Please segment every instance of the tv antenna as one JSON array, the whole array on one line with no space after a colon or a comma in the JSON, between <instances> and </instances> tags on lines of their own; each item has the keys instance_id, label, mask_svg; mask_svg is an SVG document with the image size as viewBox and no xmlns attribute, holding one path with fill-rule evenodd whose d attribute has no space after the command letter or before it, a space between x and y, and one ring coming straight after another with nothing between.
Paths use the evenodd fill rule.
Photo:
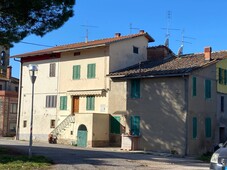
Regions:
<instances>
[{"instance_id":1,"label":"tv antenna","mask_svg":"<svg viewBox=\"0 0 227 170\"><path fill-rule=\"evenodd\" d=\"M129 27L130 31L130 35L132 32L132 30L139 30L139 28L133 27L132 28L132 23L130 23L130 29Z\"/></svg>"},{"instance_id":2,"label":"tv antenna","mask_svg":"<svg viewBox=\"0 0 227 170\"><path fill-rule=\"evenodd\" d=\"M88 33L88 28L97 28L97 26L87 25L82 25L80 26L85 27L86 34L85 35L85 40L86 44L88 41L88 37L89 31Z\"/></svg>"},{"instance_id":3,"label":"tv antenna","mask_svg":"<svg viewBox=\"0 0 227 170\"><path fill-rule=\"evenodd\" d=\"M190 42L184 40L187 39L195 40L196 38L185 36L184 35L185 30L183 28L181 35L182 36L181 41L180 40L176 40L182 42L181 43L180 47L178 51L178 55L182 55L183 53L184 44L186 43L189 44L193 44Z\"/></svg>"},{"instance_id":4,"label":"tv antenna","mask_svg":"<svg viewBox=\"0 0 227 170\"><path fill-rule=\"evenodd\" d=\"M171 21L172 17L172 13L173 12L169 11L167 13L167 24L166 28L161 28L166 30L165 40L164 45L167 47L169 47L169 40L170 34L170 30L179 30L181 29L170 28Z\"/></svg>"}]
</instances>

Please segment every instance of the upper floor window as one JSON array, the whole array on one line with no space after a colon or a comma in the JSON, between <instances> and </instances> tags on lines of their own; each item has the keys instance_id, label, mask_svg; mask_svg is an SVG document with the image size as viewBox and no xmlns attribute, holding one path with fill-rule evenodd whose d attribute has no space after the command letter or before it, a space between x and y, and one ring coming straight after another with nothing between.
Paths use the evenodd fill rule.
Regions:
<instances>
[{"instance_id":1,"label":"upper floor window","mask_svg":"<svg viewBox=\"0 0 227 170\"><path fill-rule=\"evenodd\" d=\"M132 80L131 81L131 98L140 98L140 79L134 79Z\"/></svg>"},{"instance_id":2,"label":"upper floor window","mask_svg":"<svg viewBox=\"0 0 227 170\"><path fill-rule=\"evenodd\" d=\"M139 52L139 48L135 46L133 46L133 53L138 54Z\"/></svg>"},{"instance_id":3,"label":"upper floor window","mask_svg":"<svg viewBox=\"0 0 227 170\"><path fill-rule=\"evenodd\" d=\"M17 108L18 104L16 103L11 103L10 106L10 114L16 114L17 112Z\"/></svg>"},{"instance_id":4,"label":"upper floor window","mask_svg":"<svg viewBox=\"0 0 227 170\"><path fill-rule=\"evenodd\" d=\"M211 80L206 79L205 82L205 99L207 99L211 98Z\"/></svg>"},{"instance_id":5,"label":"upper floor window","mask_svg":"<svg viewBox=\"0 0 227 170\"><path fill-rule=\"evenodd\" d=\"M224 96L221 96L221 110L220 108L221 112L224 112Z\"/></svg>"},{"instance_id":6,"label":"upper floor window","mask_svg":"<svg viewBox=\"0 0 227 170\"><path fill-rule=\"evenodd\" d=\"M46 108L56 108L57 98L57 96L55 95L49 95L47 96L46 97Z\"/></svg>"},{"instance_id":7,"label":"upper floor window","mask_svg":"<svg viewBox=\"0 0 227 170\"><path fill-rule=\"evenodd\" d=\"M88 64L87 67L87 77L88 79L93 78L95 78L96 74L96 64Z\"/></svg>"},{"instance_id":8,"label":"upper floor window","mask_svg":"<svg viewBox=\"0 0 227 170\"><path fill-rule=\"evenodd\" d=\"M80 78L80 72L81 66L79 65L74 65L73 68L73 80L81 79Z\"/></svg>"},{"instance_id":9,"label":"upper floor window","mask_svg":"<svg viewBox=\"0 0 227 170\"><path fill-rule=\"evenodd\" d=\"M195 81L197 81L196 77L193 77L192 80L192 96L196 96L197 92L197 88L196 85L197 87L197 82Z\"/></svg>"},{"instance_id":10,"label":"upper floor window","mask_svg":"<svg viewBox=\"0 0 227 170\"><path fill-rule=\"evenodd\" d=\"M18 92L18 86L16 86L15 89L16 92Z\"/></svg>"},{"instance_id":11,"label":"upper floor window","mask_svg":"<svg viewBox=\"0 0 227 170\"><path fill-rule=\"evenodd\" d=\"M56 64L55 63L51 63L50 66L49 73L49 77L55 77L56 68Z\"/></svg>"},{"instance_id":12,"label":"upper floor window","mask_svg":"<svg viewBox=\"0 0 227 170\"><path fill-rule=\"evenodd\" d=\"M218 74L219 78L218 82L219 80L219 84L221 84L226 85L227 83L227 70L220 68L219 69L219 73Z\"/></svg>"},{"instance_id":13,"label":"upper floor window","mask_svg":"<svg viewBox=\"0 0 227 170\"><path fill-rule=\"evenodd\" d=\"M67 96L61 96L60 99L60 110L67 110Z\"/></svg>"}]
</instances>

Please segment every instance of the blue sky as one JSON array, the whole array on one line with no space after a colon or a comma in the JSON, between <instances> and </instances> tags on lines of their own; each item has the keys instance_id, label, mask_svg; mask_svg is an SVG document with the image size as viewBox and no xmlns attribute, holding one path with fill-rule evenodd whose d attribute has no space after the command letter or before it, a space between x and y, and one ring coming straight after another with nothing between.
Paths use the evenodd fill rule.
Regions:
<instances>
[{"instance_id":1,"label":"blue sky","mask_svg":"<svg viewBox=\"0 0 227 170\"><path fill-rule=\"evenodd\" d=\"M203 52L205 46L211 46L213 51L227 50L227 14L226 10L227 4L227 0L157 0L101 0L77 0L74 10L74 17L70 19L67 23L59 29L47 34L43 38L32 35L21 41L52 46L68 44L85 41L86 29L88 29L88 40L92 40L113 37L115 33L119 32L123 35L127 35L131 33L136 33L140 30L144 30L150 34L155 39L155 43L150 43L149 46L155 46L164 44L166 33L166 28L169 22L170 42L170 47L176 54L181 44L182 36L182 32L184 29L184 36L189 38L184 38L185 41L190 42L184 44L184 54L190 53ZM17 43L11 50L11 56L37 50L43 49L47 47ZM13 77L19 77L20 64L11 59L10 63L13 68ZM137 29L130 29L130 23L132 27ZM88 25L89 27L85 27L82 25ZM180 29L178 30L170 30L172 29ZM169 12L171 15L167 16Z\"/></svg>"}]
</instances>

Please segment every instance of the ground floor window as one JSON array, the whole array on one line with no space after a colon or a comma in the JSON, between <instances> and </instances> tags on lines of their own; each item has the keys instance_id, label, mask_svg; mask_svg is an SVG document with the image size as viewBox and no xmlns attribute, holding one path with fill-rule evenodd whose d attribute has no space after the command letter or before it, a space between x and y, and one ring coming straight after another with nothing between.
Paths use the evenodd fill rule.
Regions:
<instances>
[{"instance_id":1,"label":"ground floor window","mask_svg":"<svg viewBox=\"0 0 227 170\"><path fill-rule=\"evenodd\" d=\"M132 135L139 136L140 134L140 116L131 116L131 120L130 123L131 121L130 126L131 124L130 128L131 126L131 131L130 131Z\"/></svg>"},{"instance_id":2,"label":"ground floor window","mask_svg":"<svg viewBox=\"0 0 227 170\"><path fill-rule=\"evenodd\" d=\"M208 116L205 120L205 136L208 138L212 137L211 136L211 118L209 117Z\"/></svg>"},{"instance_id":3,"label":"ground floor window","mask_svg":"<svg viewBox=\"0 0 227 170\"><path fill-rule=\"evenodd\" d=\"M195 117L193 117L192 122L193 126L192 129L193 127L192 134L193 132L192 136L194 140L197 136L197 118Z\"/></svg>"},{"instance_id":4,"label":"ground floor window","mask_svg":"<svg viewBox=\"0 0 227 170\"><path fill-rule=\"evenodd\" d=\"M52 119L50 122L50 128L55 128L55 120Z\"/></svg>"}]
</instances>

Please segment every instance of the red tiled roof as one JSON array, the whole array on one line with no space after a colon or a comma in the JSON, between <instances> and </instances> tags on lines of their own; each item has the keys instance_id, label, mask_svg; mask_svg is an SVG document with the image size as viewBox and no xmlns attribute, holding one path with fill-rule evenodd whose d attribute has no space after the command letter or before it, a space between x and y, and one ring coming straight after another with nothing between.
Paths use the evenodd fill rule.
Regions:
<instances>
[{"instance_id":1,"label":"red tiled roof","mask_svg":"<svg viewBox=\"0 0 227 170\"><path fill-rule=\"evenodd\" d=\"M12 58L19 58L33 56L41 55L46 54L59 53L59 52L75 50L77 49L92 48L100 46L106 46L112 43L120 41L137 37L141 36L145 36L148 40L148 42L154 42L154 40L148 33L144 32L139 32L141 33L122 36L110 38L101 39L92 41L77 43L65 45L58 46L50 48L37 51L21 54L12 56Z\"/></svg>"},{"instance_id":2,"label":"red tiled roof","mask_svg":"<svg viewBox=\"0 0 227 170\"><path fill-rule=\"evenodd\" d=\"M210 61L206 61L204 58L204 53L183 55L179 57L174 57L164 60L156 62L152 61L148 61L142 62L133 66L117 71L109 74L109 76L114 77L123 77L127 78L140 77L150 77L155 76L153 77L162 76L167 76L180 75L187 74L197 69L208 66L208 65L213 64L222 59L227 58L227 51L221 51L217 52L212 52Z\"/></svg>"}]
</instances>

